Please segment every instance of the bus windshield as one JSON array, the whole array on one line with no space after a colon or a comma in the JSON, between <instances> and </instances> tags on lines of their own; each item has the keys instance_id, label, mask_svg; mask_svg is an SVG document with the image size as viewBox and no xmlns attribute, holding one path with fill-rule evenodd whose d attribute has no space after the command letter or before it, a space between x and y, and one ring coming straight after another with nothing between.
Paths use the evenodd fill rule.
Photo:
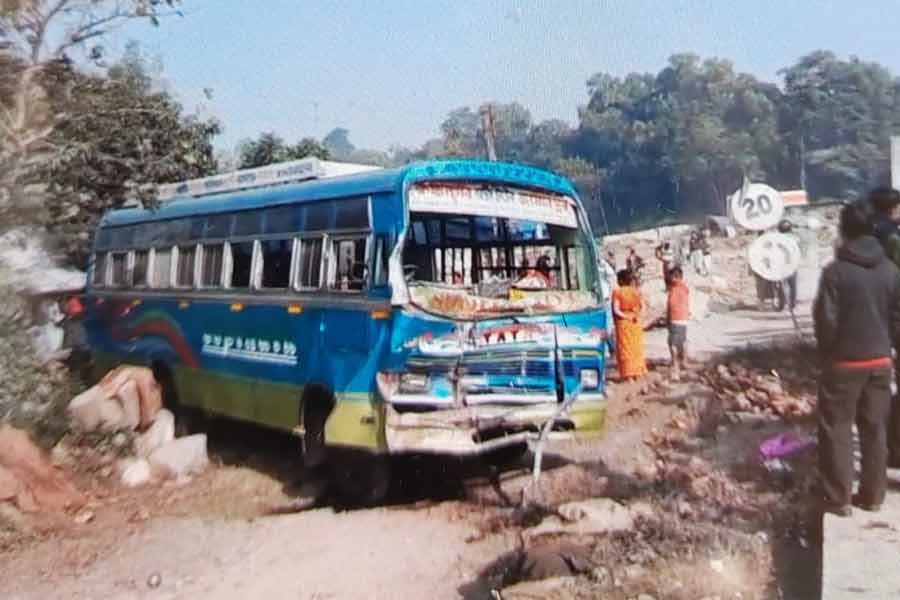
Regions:
<instances>
[{"instance_id":1,"label":"bus windshield","mask_svg":"<svg viewBox=\"0 0 900 600\"><path fill-rule=\"evenodd\" d=\"M410 226L404 246L403 261L404 274L413 304L427 311L462 319L474 319L515 314L531 315L582 310L597 307L597 299L593 291L596 277L589 250L590 238L580 225L573 199L521 190L441 184L415 187L409 192Z\"/></svg>"}]
</instances>

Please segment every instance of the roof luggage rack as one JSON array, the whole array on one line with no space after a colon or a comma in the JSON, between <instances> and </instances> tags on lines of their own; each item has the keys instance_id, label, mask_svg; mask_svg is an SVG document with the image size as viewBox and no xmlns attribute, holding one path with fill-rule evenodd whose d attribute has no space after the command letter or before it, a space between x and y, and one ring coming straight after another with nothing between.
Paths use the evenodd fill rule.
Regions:
<instances>
[{"instance_id":1,"label":"roof luggage rack","mask_svg":"<svg viewBox=\"0 0 900 600\"><path fill-rule=\"evenodd\" d=\"M312 156L299 160L274 164L256 168L233 171L229 173L158 186L158 201L164 202L183 197L198 197L307 180L343 176L380 169L374 166L321 160Z\"/></svg>"}]
</instances>

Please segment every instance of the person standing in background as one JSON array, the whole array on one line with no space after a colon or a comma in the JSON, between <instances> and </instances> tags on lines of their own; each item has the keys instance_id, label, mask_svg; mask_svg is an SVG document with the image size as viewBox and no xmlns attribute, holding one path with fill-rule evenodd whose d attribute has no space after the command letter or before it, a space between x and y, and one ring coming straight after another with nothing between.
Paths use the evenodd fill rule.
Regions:
<instances>
[{"instance_id":1,"label":"person standing in background","mask_svg":"<svg viewBox=\"0 0 900 600\"><path fill-rule=\"evenodd\" d=\"M628 247L628 254L626 258L626 269L630 271L632 275L633 285L639 287L642 279L642 272L646 262L638 255L633 247Z\"/></svg>"},{"instance_id":2,"label":"person standing in background","mask_svg":"<svg viewBox=\"0 0 900 600\"><path fill-rule=\"evenodd\" d=\"M644 303L639 290L634 284L634 277L630 270L626 269L618 272L618 288L613 292L612 299L613 313L615 321L616 341L616 363L622 381L633 381L647 373L644 343L644 330L642 322Z\"/></svg>"},{"instance_id":3,"label":"person standing in background","mask_svg":"<svg viewBox=\"0 0 900 600\"><path fill-rule=\"evenodd\" d=\"M663 279L665 284L668 285L669 272L675 264L675 254L670 242L667 241L656 248L655 255L657 259L661 262Z\"/></svg>"},{"instance_id":4,"label":"person standing in background","mask_svg":"<svg viewBox=\"0 0 900 600\"><path fill-rule=\"evenodd\" d=\"M781 306L787 308L792 314L796 306L797 300L797 289L798 273L796 270L794 273L783 280L780 290L781 298ZM784 235L792 237L796 239L793 233L793 224L785 218L778 223L778 232Z\"/></svg>"},{"instance_id":5,"label":"person standing in background","mask_svg":"<svg viewBox=\"0 0 900 600\"><path fill-rule=\"evenodd\" d=\"M712 253L710 241L711 233L709 229L703 229L700 234L699 244L702 255L702 259L701 263L703 276L709 276L712 270Z\"/></svg>"},{"instance_id":6,"label":"person standing in background","mask_svg":"<svg viewBox=\"0 0 900 600\"><path fill-rule=\"evenodd\" d=\"M689 251L690 263L696 273L701 275L703 268L703 254L701 246L701 234L697 231L692 231L690 235L689 246Z\"/></svg>"},{"instance_id":7,"label":"person standing in background","mask_svg":"<svg viewBox=\"0 0 900 600\"><path fill-rule=\"evenodd\" d=\"M860 203L844 206L840 218L841 243L834 261L823 270L813 309L815 335L823 369L819 378L818 409L819 462L824 510L842 516L849 516L851 502L863 510L878 511L884 500L887 482L887 423L890 407L891 349L900 339L900 271L886 256L879 242L872 234L867 207ZM858 428L862 455L859 492L852 496L854 469L852 428L855 422Z\"/></svg>"},{"instance_id":8,"label":"person standing in background","mask_svg":"<svg viewBox=\"0 0 900 600\"><path fill-rule=\"evenodd\" d=\"M606 346L607 350L610 355L615 352L615 330L612 309L612 295L617 286L617 277L614 265L609 259L605 259L601 256L598 262L598 266L600 273L600 282L602 299L606 306L608 318L607 325ZM610 251L606 255L614 260L614 254Z\"/></svg>"},{"instance_id":9,"label":"person standing in background","mask_svg":"<svg viewBox=\"0 0 900 600\"><path fill-rule=\"evenodd\" d=\"M667 301L668 344L671 358L672 376L673 381L680 381L681 370L686 367L687 328L690 317L690 302L689 289L684 281L682 267L676 266L671 269L670 274Z\"/></svg>"},{"instance_id":10,"label":"person standing in background","mask_svg":"<svg viewBox=\"0 0 900 600\"><path fill-rule=\"evenodd\" d=\"M881 187L874 190L870 193L868 198L871 211L870 223L875 237L880 243L887 256L896 266L900 267L900 227L898 227L898 207L900 207L900 192L891 188ZM894 374L897 388L892 400L888 429L889 467L894 468L900 468L900 351L895 345L894 362Z\"/></svg>"}]
</instances>

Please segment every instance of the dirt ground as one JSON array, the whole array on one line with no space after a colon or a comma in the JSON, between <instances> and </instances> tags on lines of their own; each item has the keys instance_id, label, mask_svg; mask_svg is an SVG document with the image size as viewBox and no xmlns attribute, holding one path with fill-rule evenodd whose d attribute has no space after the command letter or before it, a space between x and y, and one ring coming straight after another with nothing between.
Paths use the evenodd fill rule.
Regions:
<instances>
[{"instance_id":1,"label":"dirt ground","mask_svg":"<svg viewBox=\"0 0 900 600\"><path fill-rule=\"evenodd\" d=\"M192 479L128 490L116 485L109 453L73 449L67 459L80 465L77 484L92 500L78 515L34 520L0 512L0 597L21 599L90 598L508 598L543 597L632 599L646 593L655 598L817 598L820 562L815 523L806 510L813 467L809 452L773 474L761 465L756 450L762 440L789 430L811 432L809 419L728 412L708 375L720 365L737 363L765 374L775 369L793 394L814 391L814 369L808 360L808 318L797 321L807 331L798 333L789 317L749 310L715 312L690 330L698 359L684 383L668 383L663 330L648 333L648 354L654 369L645 382L610 385L610 431L602 440L554 445L545 459L541 505L522 511L518 502L529 481L528 458L499 471L479 461L398 460L395 464L394 486L386 504L373 510L331 505L299 513L290 508L311 483L301 473L297 439L234 423L213 423L210 432L211 468ZM560 536L534 544L524 542L523 531L540 521L545 511L560 503L601 496L645 511L631 530L589 538ZM559 592L545 591L536 596L516 595L516 583L545 576L527 566L534 551L559 555L574 551L579 561L565 560ZM744 349L748 341L765 344L764 352ZM797 314L809 314L809 304L802 304Z\"/></svg>"}]
</instances>

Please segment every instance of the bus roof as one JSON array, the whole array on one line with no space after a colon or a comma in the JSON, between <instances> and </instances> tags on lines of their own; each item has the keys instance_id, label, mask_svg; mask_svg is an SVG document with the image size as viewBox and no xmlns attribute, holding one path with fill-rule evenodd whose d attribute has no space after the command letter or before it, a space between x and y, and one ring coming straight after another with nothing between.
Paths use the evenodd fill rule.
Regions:
<instances>
[{"instance_id":1,"label":"bus roof","mask_svg":"<svg viewBox=\"0 0 900 600\"><path fill-rule=\"evenodd\" d=\"M275 185L268 187L195 197L175 198L156 209L132 208L108 212L101 221L101 226L114 226L200 215L228 212L284 204L300 203L344 197L352 197L387 192L396 192L413 183L431 180L473 180L500 183L541 189L574 197L576 193L569 180L550 172L532 167L508 163L464 160L422 162L392 169L382 169L350 175Z\"/></svg>"}]
</instances>

